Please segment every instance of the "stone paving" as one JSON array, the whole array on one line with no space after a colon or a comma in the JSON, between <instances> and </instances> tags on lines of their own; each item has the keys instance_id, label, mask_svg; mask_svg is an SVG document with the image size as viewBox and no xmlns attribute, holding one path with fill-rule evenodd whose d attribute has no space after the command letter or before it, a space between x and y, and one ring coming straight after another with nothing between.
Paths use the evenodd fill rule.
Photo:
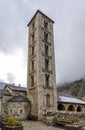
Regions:
<instances>
[{"instance_id":1,"label":"stone paving","mask_svg":"<svg viewBox=\"0 0 85 130\"><path fill-rule=\"evenodd\" d=\"M56 127L51 126L47 126L47 125L39 121L23 121L22 124L23 122L24 130L63 130L63 129Z\"/></svg>"}]
</instances>

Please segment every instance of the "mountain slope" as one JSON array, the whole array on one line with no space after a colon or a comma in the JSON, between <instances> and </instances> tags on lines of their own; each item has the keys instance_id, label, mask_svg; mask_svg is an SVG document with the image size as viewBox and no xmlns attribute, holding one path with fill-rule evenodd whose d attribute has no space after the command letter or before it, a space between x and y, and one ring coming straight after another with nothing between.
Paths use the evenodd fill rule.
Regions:
<instances>
[{"instance_id":1,"label":"mountain slope","mask_svg":"<svg viewBox=\"0 0 85 130\"><path fill-rule=\"evenodd\" d=\"M80 81L76 81L74 82L63 86L63 85L60 87L58 87L58 92L66 93L73 96L85 101L85 81L79 80Z\"/></svg>"}]
</instances>

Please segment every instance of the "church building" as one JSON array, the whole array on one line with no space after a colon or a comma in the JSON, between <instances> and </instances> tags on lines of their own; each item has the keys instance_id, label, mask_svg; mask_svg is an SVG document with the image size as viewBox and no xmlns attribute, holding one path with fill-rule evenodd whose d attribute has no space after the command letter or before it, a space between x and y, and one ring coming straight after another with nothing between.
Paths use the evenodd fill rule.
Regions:
<instances>
[{"instance_id":1,"label":"church building","mask_svg":"<svg viewBox=\"0 0 85 130\"><path fill-rule=\"evenodd\" d=\"M28 50L27 77L27 89L26 87L16 86L12 84L5 84L4 82L4 86L3 88L0 82L0 116L7 117L11 116L17 118L21 120L25 120L29 118L27 117L34 116L40 119L38 120L43 119L44 115L48 115L57 113L62 115L62 113L73 113L77 115L80 114L85 114L85 101L78 99L66 94L62 93L57 93L56 80L55 62L54 47L54 42L53 27L54 21L40 11L38 10L32 18L28 24Z\"/></svg>"}]
</instances>

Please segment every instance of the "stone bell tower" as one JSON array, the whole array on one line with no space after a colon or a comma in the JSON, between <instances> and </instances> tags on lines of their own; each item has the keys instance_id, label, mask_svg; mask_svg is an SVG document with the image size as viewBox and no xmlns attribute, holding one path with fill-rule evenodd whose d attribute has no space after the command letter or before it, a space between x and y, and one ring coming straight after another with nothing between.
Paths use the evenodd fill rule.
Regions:
<instances>
[{"instance_id":1,"label":"stone bell tower","mask_svg":"<svg viewBox=\"0 0 85 130\"><path fill-rule=\"evenodd\" d=\"M53 29L53 25L54 21L52 20L40 11L38 10L32 18L30 22L28 24L29 29L28 38L28 60L27 77L27 88L28 96L31 101L32 105L32 107L31 111L32 115L37 115L39 119L43 117L41 116L45 113L55 113L57 109L57 93L56 82L55 67L54 50L54 46Z\"/></svg>"}]
</instances>

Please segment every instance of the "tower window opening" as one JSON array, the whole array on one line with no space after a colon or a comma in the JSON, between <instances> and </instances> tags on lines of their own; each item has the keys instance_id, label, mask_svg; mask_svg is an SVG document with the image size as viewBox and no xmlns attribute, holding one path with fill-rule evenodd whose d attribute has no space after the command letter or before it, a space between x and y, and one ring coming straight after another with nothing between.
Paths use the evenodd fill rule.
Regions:
<instances>
[{"instance_id":1,"label":"tower window opening","mask_svg":"<svg viewBox=\"0 0 85 130\"><path fill-rule=\"evenodd\" d=\"M34 70L34 59L32 62L32 70Z\"/></svg>"},{"instance_id":2,"label":"tower window opening","mask_svg":"<svg viewBox=\"0 0 85 130\"><path fill-rule=\"evenodd\" d=\"M35 27L35 23L33 21L32 25L32 29L33 31Z\"/></svg>"},{"instance_id":3,"label":"tower window opening","mask_svg":"<svg viewBox=\"0 0 85 130\"><path fill-rule=\"evenodd\" d=\"M48 22L44 20L44 28L46 28L47 30L48 26Z\"/></svg>"},{"instance_id":4,"label":"tower window opening","mask_svg":"<svg viewBox=\"0 0 85 130\"><path fill-rule=\"evenodd\" d=\"M47 59L45 59L45 69L48 70L49 66L49 60Z\"/></svg>"},{"instance_id":5,"label":"tower window opening","mask_svg":"<svg viewBox=\"0 0 85 130\"><path fill-rule=\"evenodd\" d=\"M48 87L49 87L49 75L45 74L45 86Z\"/></svg>"},{"instance_id":6,"label":"tower window opening","mask_svg":"<svg viewBox=\"0 0 85 130\"><path fill-rule=\"evenodd\" d=\"M32 46L32 55L34 55L34 46Z\"/></svg>"},{"instance_id":7,"label":"tower window opening","mask_svg":"<svg viewBox=\"0 0 85 130\"><path fill-rule=\"evenodd\" d=\"M31 86L34 86L34 75L32 75L31 78Z\"/></svg>"},{"instance_id":8,"label":"tower window opening","mask_svg":"<svg viewBox=\"0 0 85 130\"><path fill-rule=\"evenodd\" d=\"M45 45L45 54L48 55L48 47L49 46Z\"/></svg>"},{"instance_id":9,"label":"tower window opening","mask_svg":"<svg viewBox=\"0 0 85 130\"><path fill-rule=\"evenodd\" d=\"M47 43L48 41L48 33L44 32L44 39Z\"/></svg>"},{"instance_id":10,"label":"tower window opening","mask_svg":"<svg viewBox=\"0 0 85 130\"><path fill-rule=\"evenodd\" d=\"M32 36L32 42L34 42L35 35L33 33Z\"/></svg>"}]
</instances>

